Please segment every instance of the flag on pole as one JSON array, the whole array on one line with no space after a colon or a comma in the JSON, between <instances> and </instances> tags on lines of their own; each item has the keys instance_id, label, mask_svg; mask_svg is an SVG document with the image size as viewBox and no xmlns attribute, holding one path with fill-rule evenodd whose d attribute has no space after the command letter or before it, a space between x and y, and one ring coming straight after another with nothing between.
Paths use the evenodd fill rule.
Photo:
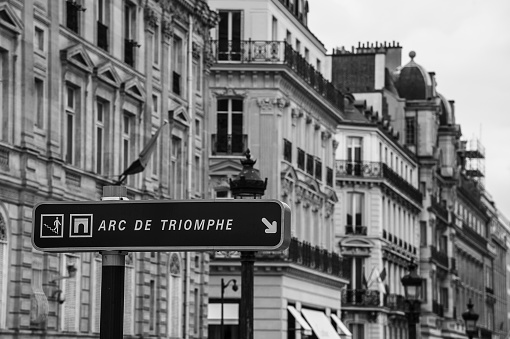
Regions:
<instances>
[{"instance_id":1,"label":"flag on pole","mask_svg":"<svg viewBox=\"0 0 510 339\"><path fill-rule=\"evenodd\" d=\"M168 122L166 119L163 124L158 129L140 153L138 159L133 162L119 177L118 181L116 183L118 186L124 182L128 175L130 175L142 172L146 167L150 159L150 158L156 147L158 137L162 129Z\"/></svg>"},{"instance_id":2,"label":"flag on pole","mask_svg":"<svg viewBox=\"0 0 510 339\"><path fill-rule=\"evenodd\" d=\"M379 276L379 277L381 281L381 282L385 280L386 276L386 271L385 267L384 267Z\"/></svg>"}]
</instances>

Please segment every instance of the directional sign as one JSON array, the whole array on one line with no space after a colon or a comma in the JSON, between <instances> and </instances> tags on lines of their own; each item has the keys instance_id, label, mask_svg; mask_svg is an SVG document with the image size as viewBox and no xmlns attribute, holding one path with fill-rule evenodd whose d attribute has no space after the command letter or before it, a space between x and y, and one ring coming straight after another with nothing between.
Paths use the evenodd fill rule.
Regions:
<instances>
[{"instance_id":1,"label":"directional sign","mask_svg":"<svg viewBox=\"0 0 510 339\"><path fill-rule=\"evenodd\" d=\"M33 222L32 243L36 249L49 252L79 252L109 250L142 251L190 251L213 250L248 251L270 250L275 251L286 249L290 243L290 208L285 203L275 200L197 200L175 201L168 200L130 201L45 202L37 204L33 211Z\"/></svg>"}]
</instances>

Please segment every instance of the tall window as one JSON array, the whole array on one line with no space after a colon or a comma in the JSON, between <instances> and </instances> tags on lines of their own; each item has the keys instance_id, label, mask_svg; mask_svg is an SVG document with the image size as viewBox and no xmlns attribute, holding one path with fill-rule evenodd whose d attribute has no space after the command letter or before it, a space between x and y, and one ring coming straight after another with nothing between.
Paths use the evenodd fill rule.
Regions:
<instances>
[{"instance_id":1,"label":"tall window","mask_svg":"<svg viewBox=\"0 0 510 339\"><path fill-rule=\"evenodd\" d=\"M132 142L133 124L133 116L129 111L124 111L123 117L122 132L122 164L123 170L128 168L132 161L131 156L133 146Z\"/></svg>"},{"instance_id":2,"label":"tall window","mask_svg":"<svg viewBox=\"0 0 510 339\"><path fill-rule=\"evenodd\" d=\"M416 121L415 117L406 117L405 121L406 125L405 136L405 144L411 145L415 145L416 143Z\"/></svg>"},{"instance_id":3,"label":"tall window","mask_svg":"<svg viewBox=\"0 0 510 339\"><path fill-rule=\"evenodd\" d=\"M66 162L73 165L76 165L78 161L77 153L79 133L79 97L80 89L67 84L66 89L66 116L65 120L66 126Z\"/></svg>"},{"instance_id":4,"label":"tall window","mask_svg":"<svg viewBox=\"0 0 510 339\"><path fill-rule=\"evenodd\" d=\"M105 117L107 106L103 101L98 100L96 106L97 106L96 115L96 174L104 174L105 147Z\"/></svg>"},{"instance_id":5,"label":"tall window","mask_svg":"<svg viewBox=\"0 0 510 339\"><path fill-rule=\"evenodd\" d=\"M42 80L35 78L34 83L34 103L35 121L35 125L40 128L44 128L44 84Z\"/></svg>"},{"instance_id":6,"label":"tall window","mask_svg":"<svg viewBox=\"0 0 510 339\"><path fill-rule=\"evenodd\" d=\"M352 339L365 339L364 332L364 324L349 323L349 329L352 334Z\"/></svg>"},{"instance_id":7,"label":"tall window","mask_svg":"<svg viewBox=\"0 0 510 339\"><path fill-rule=\"evenodd\" d=\"M152 160L152 174L153 176L157 176L158 174L158 162L159 158L158 153L158 149L157 145L154 149L151 160ZM151 137L154 137L157 131L157 129L154 129L154 130Z\"/></svg>"},{"instance_id":8,"label":"tall window","mask_svg":"<svg viewBox=\"0 0 510 339\"><path fill-rule=\"evenodd\" d=\"M201 163L200 159L201 159L199 155L195 155L194 158L194 162L193 171L194 169L193 178L193 184L194 190L196 194L200 194L201 192Z\"/></svg>"},{"instance_id":9,"label":"tall window","mask_svg":"<svg viewBox=\"0 0 510 339\"><path fill-rule=\"evenodd\" d=\"M80 12L84 12L86 10L81 4L81 0L66 0L66 27L79 35L80 17Z\"/></svg>"},{"instance_id":10,"label":"tall window","mask_svg":"<svg viewBox=\"0 0 510 339\"><path fill-rule=\"evenodd\" d=\"M97 0L97 46L107 51L108 51L108 41L109 19L110 15L109 14L109 0Z\"/></svg>"},{"instance_id":11,"label":"tall window","mask_svg":"<svg viewBox=\"0 0 510 339\"><path fill-rule=\"evenodd\" d=\"M156 316L157 312L156 303L156 291L155 282L154 280L150 280L149 299L149 330L150 332L154 332L156 327Z\"/></svg>"},{"instance_id":12,"label":"tall window","mask_svg":"<svg viewBox=\"0 0 510 339\"><path fill-rule=\"evenodd\" d=\"M5 328L6 321L7 307L6 308L7 302L7 273L9 269L8 254L8 239L6 219L4 219L3 214L0 213L0 327L1 329Z\"/></svg>"},{"instance_id":13,"label":"tall window","mask_svg":"<svg viewBox=\"0 0 510 339\"><path fill-rule=\"evenodd\" d=\"M153 61L154 65L159 65L160 51L160 26L158 25L156 25L154 29L153 42Z\"/></svg>"},{"instance_id":14,"label":"tall window","mask_svg":"<svg viewBox=\"0 0 510 339\"><path fill-rule=\"evenodd\" d=\"M136 40L136 6L130 3L126 2L124 8L124 62L133 67L135 63L135 47L139 47L139 46Z\"/></svg>"},{"instance_id":15,"label":"tall window","mask_svg":"<svg viewBox=\"0 0 510 339\"><path fill-rule=\"evenodd\" d=\"M193 78L194 86L193 86L196 93L201 93L201 85L202 79L201 74L200 59L198 58L194 58L193 63Z\"/></svg>"},{"instance_id":16,"label":"tall window","mask_svg":"<svg viewBox=\"0 0 510 339\"><path fill-rule=\"evenodd\" d=\"M346 217L347 233L351 232L355 234L364 234L366 229L364 229L363 224L363 211L364 197L362 193L349 192L347 195Z\"/></svg>"},{"instance_id":17,"label":"tall window","mask_svg":"<svg viewBox=\"0 0 510 339\"><path fill-rule=\"evenodd\" d=\"M278 39L278 22L277 20L273 15L272 20L272 41L277 41Z\"/></svg>"},{"instance_id":18,"label":"tall window","mask_svg":"<svg viewBox=\"0 0 510 339\"><path fill-rule=\"evenodd\" d=\"M362 138L358 137L349 137L347 141L347 168L348 174L357 175L361 175L361 170L362 148Z\"/></svg>"},{"instance_id":19,"label":"tall window","mask_svg":"<svg viewBox=\"0 0 510 339\"><path fill-rule=\"evenodd\" d=\"M182 86L183 54L183 41L178 37L174 35L173 44L172 67L173 74L172 84L172 88L174 93L178 95L182 94Z\"/></svg>"},{"instance_id":20,"label":"tall window","mask_svg":"<svg viewBox=\"0 0 510 339\"><path fill-rule=\"evenodd\" d=\"M170 181L173 188L173 195L174 199L182 198L183 176L182 178L183 168L183 158L182 139L178 137L174 136L172 139L171 154L171 179Z\"/></svg>"},{"instance_id":21,"label":"tall window","mask_svg":"<svg viewBox=\"0 0 510 339\"><path fill-rule=\"evenodd\" d=\"M219 52L219 60L232 60L237 61L241 60L241 11L219 11L220 20L218 28Z\"/></svg>"},{"instance_id":22,"label":"tall window","mask_svg":"<svg viewBox=\"0 0 510 339\"><path fill-rule=\"evenodd\" d=\"M243 99L238 99L231 98L227 99L219 99L217 103L217 124L216 147L216 153L225 153L229 154L236 153L242 153L244 149L243 140Z\"/></svg>"},{"instance_id":23,"label":"tall window","mask_svg":"<svg viewBox=\"0 0 510 339\"><path fill-rule=\"evenodd\" d=\"M44 52L45 50L45 34L44 30L38 27L35 27L34 36L34 44L37 50L41 52Z\"/></svg>"}]
</instances>

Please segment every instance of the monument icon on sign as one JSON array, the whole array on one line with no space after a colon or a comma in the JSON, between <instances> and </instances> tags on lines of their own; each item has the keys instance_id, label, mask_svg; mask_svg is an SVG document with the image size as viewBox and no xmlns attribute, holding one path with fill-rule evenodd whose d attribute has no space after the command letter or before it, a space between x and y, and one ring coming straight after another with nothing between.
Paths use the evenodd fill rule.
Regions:
<instances>
[{"instance_id":1,"label":"monument icon on sign","mask_svg":"<svg viewBox=\"0 0 510 339\"><path fill-rule=\"evenodd\" d=\"M92 220L93 214L70 214L70 232L69 234L70 238L81 237L92 237Z\"/></svg>"},{"instance_id":2,"label":"monument icon on sign","mask_svg":"<svg viewBox=\"0 0 510 339\"><path fill-rule=\"evenodd\" d=\"M42 238L63 238L63 232L64 224L63 226L64 218L64 214L41 214L41 224L42 224L40 236Z\"/></svg>"}]
</instances>

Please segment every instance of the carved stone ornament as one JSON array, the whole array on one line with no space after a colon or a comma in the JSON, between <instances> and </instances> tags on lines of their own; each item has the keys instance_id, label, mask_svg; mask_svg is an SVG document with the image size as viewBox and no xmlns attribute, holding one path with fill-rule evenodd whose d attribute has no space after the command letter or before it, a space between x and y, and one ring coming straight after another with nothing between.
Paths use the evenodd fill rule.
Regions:
<instances>
[{"instance_id":1,"label":"carved stone ornament","mask_svg":"<svg viewBox=\"0 0 510 339\"><path fill-rule=\"evenodd\" d=\"M215 95L217 97L241 97L245 98L247 95L247 91L243 91L237 90L231 87L226 87L222 90L219 90L213 91L213 95Z\"/></svg>"},{"instance_id":2,"label":"carved stone ornament","mask_svg":"<svg viewBox=\"0 0 510 339\"><path fill-rule=\"evenodd\" d=\"M331 138L332 136L332 134L330 132L324 131L322 132L321 133L321 138L324 142L325 141Z\"/></svg>"},{"instance_id":3,"label":"carved stone ornament","mask_svg":"<svg viewBox=\"0 0 510 339\"><path fill-rule=\"evenodd\" d=\"M144 9L144 18L148 28L152 30L155 30L159 20L158 21L158 16L156 12L151 6L147 5L146 5Z\"/></svg>"},{"instance_id":4,"label":"carved stone ornament","mask_svg":"<svg viewBox=\"0 0 510 339\"><path fill-rule=\"evenodd\" d=\"M290 105L290 101L288 99L284 98L277 98L275 101L276 106L281 109L282 109L289 106Z\"/></svg>"},{"instance_id":5,"label":"carved stone ornament","mask_svg":"<svg viewBox=\"0 0 510 339\"><path fill-rule=\"evenodd\" d=\"M258 106L260 107L262 111L269 111L273 109L273 101L269 98L258 98L257 101Z\"/></svg>"},{"instance_id":6,"label":"carved stone ornament","mask_svg":"<svg viewBox=\"0 0 510 339\"><path fill-rule=\"evenodd\" d=\"M169 40L173 38L174 32L173 18L164 18L162 22L162 31L163 35L166 40Z\"/></svg>"},{"instance_id":7,"label":"carved stone ornament","mask_svg":"<svg viewBox=\"0 0 510 339\"><path fill-rule=\"evenodd\" d=\"M180 270L181 272L180 266L180 262L179 257L176 253L172 253L171 255L169 267L170 273L173 275L180 275Z\"/></svg>"},{"instance_id":8,"label":"carved stone ornament","mask_svg":"<svg viewBox=\"0 0 510 339\"><path fill-rule=\"evenodd\" d=\"M193 58L198 59L200 58L201 51L201 47L198 43L194 42L192 42L192 54Z\"/></svg>"},{"instance_id":9,"label":"carved stone ornament","mask_svg":"<svg viewBox=\"0 0 510 339\"><path fill-rule=\"evenodd\" d=\"M333 140L333 147L335 151L338 147L339 145L339 143L337 140Z\"/></svg>"}]
</instances>

